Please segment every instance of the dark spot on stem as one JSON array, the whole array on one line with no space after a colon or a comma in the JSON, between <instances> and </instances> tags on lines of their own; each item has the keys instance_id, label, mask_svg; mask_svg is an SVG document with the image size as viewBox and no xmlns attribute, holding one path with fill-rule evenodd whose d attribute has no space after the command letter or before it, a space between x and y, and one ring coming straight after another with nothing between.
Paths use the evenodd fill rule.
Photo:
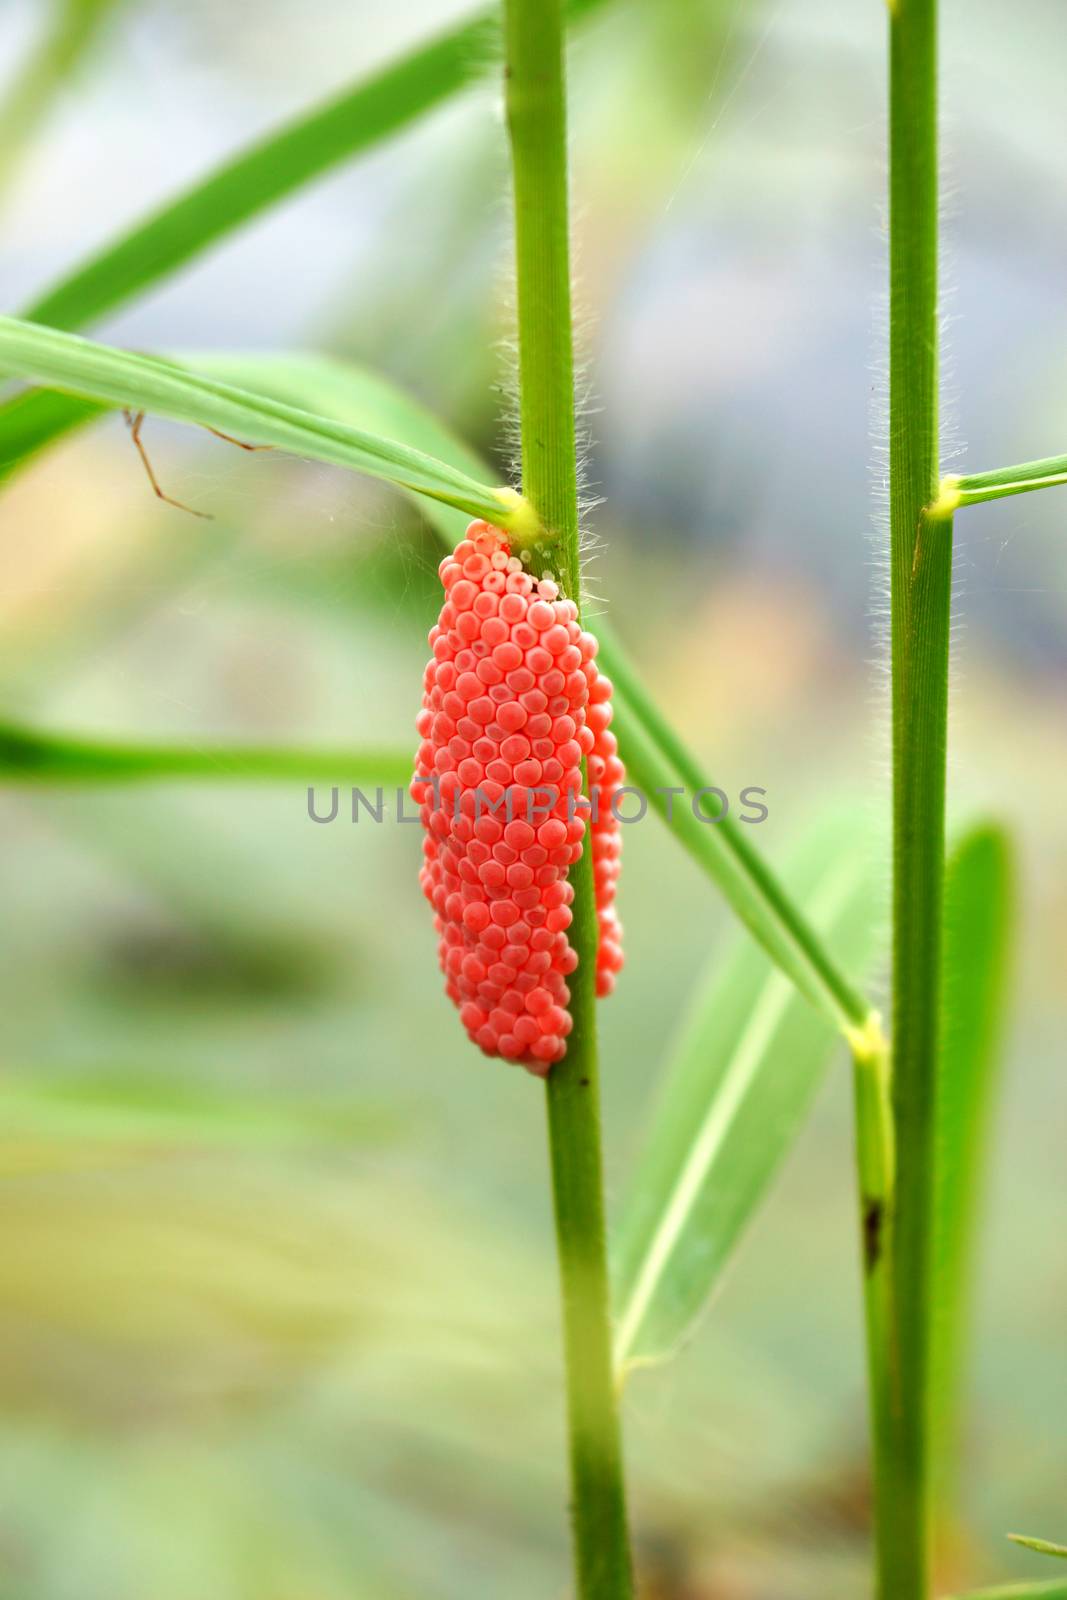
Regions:
<instances>
[{"instance_id":1,"label":"dark spot on stem","mask_svg":"<svg viewBox=\"0 0 1067 1600\"><path fill-rule=\"evenodd\" d=\"M45 743L30 733L9 725L1 725L0 730L0 769L10 773L35 773L48 767L50 754Z\"/></svg>"},{"instance_id":2,"label":"dark spot on stem","mask_svg":"<svg viewBox=\"0 0 1067 1600\"><path fill-rule=\"evenodd\" d=\"M883 1201L879 1198L863 1197L863 1242L865 1270L869 1274L875 1269L881 1257L884 1210Z\"/></svg>"},{"instance_id":3,"label":"dark spot on stem","mask_svg":"<svg viewBox=\"0 0 1067 1600\"><path fill-rule=\"evenodd\" d=\"M590 1081L588 1077L584 1077L579 1080L579 1085L583 1088L588 1087Z\"/></svg>"}]
</instances>

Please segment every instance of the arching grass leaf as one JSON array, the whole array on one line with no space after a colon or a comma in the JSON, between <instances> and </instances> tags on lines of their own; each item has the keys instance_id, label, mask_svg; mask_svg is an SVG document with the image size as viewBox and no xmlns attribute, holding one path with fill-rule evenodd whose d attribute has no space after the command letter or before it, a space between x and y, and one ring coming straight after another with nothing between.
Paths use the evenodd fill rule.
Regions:
<instances>
[{"instance_id":1,"label":"arching grass leaf","mask_svg":"<svg viewBox=\"0 0 1067 1600\"><path fill-rule=\"evenodd\" d=\"M670 1355L709 1299L746 1227L777 1174L805 1118L838 1039L833 1026L813 1009L757 946L745 941L724 961L718 951L681 1033L644 1156L632 1182L615 1238L617 1330L615 1356L618 1371ZM815 925L833 947L847 950L851 961L865 964L871 947L870 888L862 851L834 828L809 847L790 876Z\"/></svg>"},{"instance_id":2,"label":"arching grass leaf","mask_svg":"<svg viewBox=\"0 0 1067 1600\"><path fill-rule=\"evenodd\" d=\"M1039 1553L1062 1559L1067 1559L1067 1546L1048 1540L1026 1535L1014 1534L1007 1534L1008 1539L1014 1543Z\"/></svg>"},{"instance_id":3,"label":"arching grass leaf","mask_svg":"<svg viewBox=\"0 0 1067 1600\"><path fill-rule=\"evenodd\" d=\"M189 371L171 362L106 346L16 318L0 317L0 373L46 384L90 400L156 414L209 428L255 445L268 446L363 473L525 534L537 529L530 507L511 491L494 489L454 467L402 442Z\"/></svg>"},{"instance_id":4,"label":"arching grass leaf","mask_svg":"<svg viewBox=\"0 0 1067 1600\"><path fill-rule=\"evenodd\" d=\"M199 352L181 358L194 369L228 383L266 395L304 410L325 414L356 427L387 435L448 464L474 480L486 475L486 463L426 407L385 378L367 368L314 353L293 352L280 354ZM449 551L462 536L469 519L466 513L437 500L411 495Z\"/></svg>"},{"instance_id":5,"label":"arching grass leaf","mask_svg":"<svg viewBox=\"0 0 1067 1600\"><path fill-rule=\"evenodd\" d=\"M330 1144L348 1147L354 1141L375 1145L395 1132L399 1119L383 1107L350 1102L301 1104L299 1100L265 1096L240 1098L212 1093L171 1079L157 1080L128 1073L82 1078L60 1082L7 1072L0 1086L0 1122L6 1138L89 1141L142 1148L147 1144L240 1146Z\"/></svg>"},{"instance_id":6,"label":"arching grass leaf","mask_svg":"<svg viewBox=\"0 0 1067 1600\"><path fill-rule=\"evenodd\" d=\"M948 1597L948 1600L1067 1600L1067 1581L1053 1580L1033 1583L1015 1583L972 1591L967 1594Z\"/></svg>"},{"instance_id":7,"label":"arching grass leaf","mask_svg":"<svg viewBox=\"0 0 1067 1600\"><path fill-rule=\"evenodd\" d=\"M1002 829L986 824L963 834L947 863L943 960L943 1023L936 1115L937 1159L935 1173L934 1222L935 1280L939 1287L933 1314L932 1345L935 1444L942 1491L946 1491L956 1433L968 1285L973 1255L978 1192L996 1080L996 1056L1003 1023L1013 904L1013 864L1009 840Z\"/></svg>"}]
</instances>

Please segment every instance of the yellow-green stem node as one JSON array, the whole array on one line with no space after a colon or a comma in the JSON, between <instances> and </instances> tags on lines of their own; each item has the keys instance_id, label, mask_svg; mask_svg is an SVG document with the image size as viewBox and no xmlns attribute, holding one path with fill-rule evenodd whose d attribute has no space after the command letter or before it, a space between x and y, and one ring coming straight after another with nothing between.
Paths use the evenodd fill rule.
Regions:
<instances>
[{"instance_id":1,"label":"yellow-green stem node","mask_svg":"<svg viewBox=\"0 0 1067 1600\"><path fill-rule=\"evenodd\" d=\"M546 535L530 501L517 491L504 485L494 491L503 509L498 523L510 534L513 549L519 552L545 539Z\"/></svg>"},{"instance_id":2,"label":"yellow-green stem node","mask_svg":"<svg viewBox=\"0 0 1067 1600\"><path fill-rule=\"evenodd\" d=\"M872 1065L880 1060L884 1060L888 1053L888 1040L884 1032L881 1015L878 1011L872 1009L861 1024L851 1025L844 1030L845 1036L854 1059L859 1065Z\"/></svg>"},{"instance_id":3,"label":"yellow-green stem node","mask_svg":"<svg viewBox=\"0 0 1067 1600\"><path fill-rule=\"evenodd\" d=\"M928 519L942 519L951 517L962 505L962 497L959 487L960 480L957 475L944 476L940 481L938 498L925 508Z\"/></svg>"}]
</instances>

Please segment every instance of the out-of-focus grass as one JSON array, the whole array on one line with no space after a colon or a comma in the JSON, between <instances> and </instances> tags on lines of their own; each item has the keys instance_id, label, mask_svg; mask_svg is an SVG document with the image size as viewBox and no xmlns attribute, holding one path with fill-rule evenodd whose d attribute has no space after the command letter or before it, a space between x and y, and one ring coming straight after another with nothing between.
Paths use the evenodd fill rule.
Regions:
<instances>
[{"instance_id":1,"label":"out-of-focus grass","mask_svg":"<svg viewBox=\"0 0 1067 1600\"><path fill-rule=\"evenodd\" d=\"M89 1119L85 1137L8 1118L0 1160L0 1588L2 1600L443 1600L556 1594L566 1562L554 1275L537 1086L470 1053L439 990L432 933L416 884L418 830L308 824L303 786L0 795L0 1056L60 1107L105 1082L139 1104L250 1107L242 1136ZM642 90L678 53L664 9L621 5L576 51L575 162L595 413L589 472L610 503L591 519L606 543L588 574L716 781L767 786L772 817L755 834L776 860L831 797L881 775L868 662L865 440L877 155L871 98L880 83L881 21L824 4L750 25L738 6L713 109L717 50L691 50L672 96ZM393 744L414 718L438 553L396 499L338 475L153 428L153 461L175 493L217 513L209 527L154 505L117 419L46 456L1 501L0 685L3 714L108 737ZM627 1431L641 1559L654 1600L854 1600L867 1574L863 1425L847 1080L832 1080L775 1197L690 1346L670 1369L634 1376ZM952 729L960 809L1006 810L1022 839L1024 943L994 1187L980 1241L986 1257L964 1487L969 1516L951 1589L1021 1571L1001 1543L1004 1524L1055 1529L1065 1456L1057 1393L1065 1292L1055 1221L1062 1207L1061 959L1067 915L1062 709L1064 645L1049 511L1032 507L976 517L965 539L967 633ZM140 313L130 344L177 349L256 314L272 349L303 328L402 378L501 463L497 282L502 224L488 98L300 212L338 247L338 280L317 310L256 287L282 231L255 236ZM627 831L622 905L630 964L603 1016L610 1199L617 1208L655 1096L654 1065L693 980L729 936L725 912L652 819ZM20 214L21 235L39 256L79 253L63 219L47 158ZM1059 302L1038 264L1062 260L1050 208L1033 208L1029 303ZM1019 429L1063 413L1058 373L1039 383L1020 348ZM1009 272L996 238L967 230L960 294ZM996 327L971 316L957 335L964 372L999 371ZM970 383L966 422L982 460L1018 455L977 406L989 385ZM1019 177L1001 141L980 175L963 156L965 182L989 184L989 218ZM152 71L196 75L149 14L139 35ZM664 429L679 441L671 491L643 468ZM107 146L113 212L132 211L120 149ZM441 185L454 205L451 245L439 254L434 216ZM1006 91L977 17L970 58ZM366 213L387 219L368 244L348 241ZM344 1121L324 1140L306 1134L335 1105Z\"/></svg>"}]
</instances>

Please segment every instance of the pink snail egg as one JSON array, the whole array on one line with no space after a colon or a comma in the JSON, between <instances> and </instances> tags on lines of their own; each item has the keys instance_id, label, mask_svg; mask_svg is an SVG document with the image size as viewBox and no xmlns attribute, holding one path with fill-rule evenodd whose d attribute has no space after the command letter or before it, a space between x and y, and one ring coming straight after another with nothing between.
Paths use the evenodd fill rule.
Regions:
<instances>
[{"instance_id":1,"label":"pink snail egg","mask_svg":"<svg viewBox=\"0 0 1067 1600\"><path fill-rule=\"evenodd\" d=\"M421 742L411 789L424 830L420 884L434 915L445 987L471 1040L482 1049L544 1077L564 1055L573 1024L567 980L580 959L568 936L574 890L566 876L590 836L597 915L596 993L610 994L622 962L621 930L614 907L622 835L611 803L625 776L609 729L611 684L596 668L596 637L580 628L576 607L550 578L535 579L511 553L506 534L485 522L473 522L455 551L439 564L444 601L428 641L432 656L423 676L423 701L415 723ZM599 789L594 807L581 793L583 756L591 783Z\"/></svg>"}]
</instances>

